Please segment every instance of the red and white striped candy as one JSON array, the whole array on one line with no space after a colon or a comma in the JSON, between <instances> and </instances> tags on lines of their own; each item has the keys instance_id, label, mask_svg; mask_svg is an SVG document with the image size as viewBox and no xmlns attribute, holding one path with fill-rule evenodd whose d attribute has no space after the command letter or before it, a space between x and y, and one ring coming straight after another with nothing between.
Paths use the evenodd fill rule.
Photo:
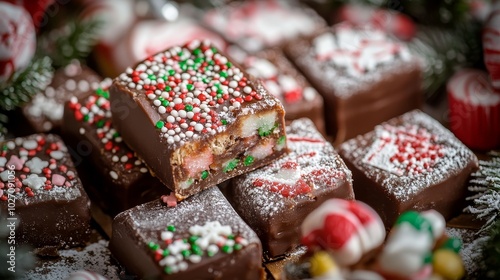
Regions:
<instances>
[{"instance_id":1,"label":"red and white striped candy","mask_svg":"<svg viewBox=\"0 0 500 280\"><path fill-rule=\"evenodd\" d=\"M370 206L358 201L350 201L339 199L330 199L324 203L306 217L301 227L302 235L302 243L309 247L319 247L323 249L329 250L336 260L341 265L352 265L359 261L364 254L382 244L386 234L384 225L378 214Z\"/></svg>"},{"instance_id":2,"label":"red and white striped candy","mask_svg":"<svg viewBox=\"0 0 500 280\"><path fill-rule=\"evenodd\" d=\"M471 69L464 69L455 74L447 83L447 87L449 106L449 121L451 131L466 145L473 149L488 150L500 146L500 94L495 93L487 73L483 71Z\"/></svg>"},{"instance_id":3,"label":"red and white striped candy","mask_svg":"<svg viewBox=\"0 0 500 280\"><path fill-rule=\"evenodd\" d=\"M495 88L498 94L500 94L500 2L497 1L493 6L492 11L489 17L484 26L482 40L483 38L483 45L484 57L485 63L490 75L493 87Z\"/></svg>"}]
</instances>

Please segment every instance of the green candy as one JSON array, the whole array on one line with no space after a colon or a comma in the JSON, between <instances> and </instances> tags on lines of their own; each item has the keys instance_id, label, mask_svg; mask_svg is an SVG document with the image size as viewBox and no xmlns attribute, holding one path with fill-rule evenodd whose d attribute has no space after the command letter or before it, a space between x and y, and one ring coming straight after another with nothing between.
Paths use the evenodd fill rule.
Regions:
<instances>
[{"instance_id":1,"label":"green candy","mask_svg":"<svg viewBox=\"0 0 500 280\"><path fill-rule=\"evenodd\" d=\"M164 126L164 122L162 121L157 121L156 125L155 123L156 128L160 129Z\"/></svg>"},{"instance_id":2,"label":"green candy","mask_svg":"<svg viewBox=\"0 0 500 280\"><path fill-rule=\"evenodd\" d=\"M415 211L407 211L400 215L397 220L395 224L395 225L399 225L403 223L407 223L414 227L416 230L421 231L427 231L432 235L433 230L432 229L432 224L425 218L419 213Z\"/></svg>"},{"instance_id":3,"label":"green candy","mask_svg":"<svg viewBox=\"0 0 500 280\"><path fill-rule=\"evenodd\" d=\"M173 225L168 225L167 228L167 230L171 232L175 232L176 231L176 227Z\"/></svg>"},{"instance_id":4,"label":"green candy","mask_svg":"<svg viewBox=\"0 0 500 280\"><path fill-rule=\"evenodd\" d=\"M202 170L201 177L202 181L203 180L207 178L209 174L210 173L206 170L204 170L203 172Z\"/></svg>"},{"instance_id":5,"label":"green candy","mask_svg":"<svg viewBox=\"0 0 500 280\"><path fill-rule=\"evenodd\" d=\"M445 249L446 249L456 252L454 253L459 253L462 247L462 241L458 238L454 237L450 237L442 244L440 248Z\"/></svg>"},{"instance_id":6,"label":"green candy","mask_svg":"<svg viewBox=\"0 0 500 280\"><path fill-rule=\"evenodd\" d=\"M237 159L232 159L232 161L231 159L223 169L223 172L227 173L228 172L234 170L237 166L239 162L239 160Z\"/></svg>"},{"instance_id":7,"label":"green candy","mask_svg":"<svg viewBox=\"0 0 500 280\"><path fill-rule=\"evenodd\" d=\"M245 158L244 163L244 165L247 166L251 165L254 162L255 158L253 156L249 155Z\"/></svg>"}]
</instances>

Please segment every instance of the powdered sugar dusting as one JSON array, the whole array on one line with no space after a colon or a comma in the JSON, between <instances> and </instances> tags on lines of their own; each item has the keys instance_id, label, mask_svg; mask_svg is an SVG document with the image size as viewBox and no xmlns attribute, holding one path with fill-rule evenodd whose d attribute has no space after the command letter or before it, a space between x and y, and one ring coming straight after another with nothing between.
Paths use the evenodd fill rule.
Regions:
<instances>
[{"instance_id":1,"label":"powdered sugar dusting","mask_svg":"<svg viewBox=\"0 0 500 280\"><path fill-rule=\"evenodd\" d=\"M107 247L109 242L104 240L99 240L98 242L91 244L80 251L74 250L60 250L59 253L61 258L59 260L52 262L46 261L43 265L36 268L26 274L23 279L64 279L69 276L72 272L83 270L91 271L100 274L110 280L119 280L119 268L111 263L111 254Z\"/></svg>"},{"instance_id":2,"label":"powdered sugar dusting","mask_svg":"<svg viewBox=\"0 0 500 280\"><path fill-rule=\"evenodd\" d=\"M486 236L478 236L474 230L468 229L450 228L446 228L446 234L450 237L455 237L461 239L463 244L461 250L459 253L463 261L464 266L470 279L474 279L475 272L476 274L479 268L478 265L482 256L481 245L489 238Z\"/></svg>"},{"instance_id":3,"label":"powdered sugar dusting","mask_svg":"<svg viewBox=\"0 0 500 280\"><path fill-rule=\"evenodd\" d=\"M347 98L354 92L362 90L380 81L393 73L409 72L414 70L418 64L416 58L411 55L404 44L393 40L381 32L364 28L356 28L345 24L341 24L318 34L313 40L299 40L287 46L287 51L291 58L313 83L324 88L342 98ZM372 48L366 39L373 34L378 34L375 41L371 41Z\"/></svg>"},{"instance_id":4,"label":"powdered sugar dusting","mask_svg":"<svg viewBox=\"0 0 500 280\"><path fill-rule=\"evenodd\" d=\"M234 2L231 4L208 12L204 20L209 25L220 33L229 41L236 43L249 52L255 52L267 47L276 46L288 40L314 32L317 28L325 26L325 22L312 10L304 7L292 7L286 4L285 1L246 1L244 2Z\"/></svg>"},{"instance_id":5,"label":"powdered sugar dusting","mask_svg":"<svg viewBox=\"0 0 500 280\"><path fill-rule=\"evenodd\" d=\"M334 188L345 181L351 181L351 173L329 143L315 130L312 122L305 118L294 121L287 128L287 136L290 153L286 156L269 165L247 174L241 176L234 180L233 184L234 192L233 201L241 209L247 209L251 211L256 211L257 216L270 218L275 215L279 215L282 211L287 210L294 201L298 201L319 191L329 188Z\"/></svg>"},{"instance_id":6,"label":"powdered sugar dusting","mask_svg":"<svg viewBox=\"0 0 500 280\"><path fill-rule=\"evenodd\" d=\"M180 202L176 207L170 208L158 200L135 207L119 214L114 220L137 232L132 238L137 239L138 246L148 250L148 245L151 241L157 244L162 244L162 234L167 226L171 225L175 226L175 235L180 239L189 237L189 228L196 225L202 226L211 221L217 221L223 226L229 226L234 234L242 237L250 243L260 243L255 233L244 223L221 193L217 187L213 187ZM155 254L151 253L152 262L156 262L153 257ZM203 258L208 257L204 254Z\"/></svg>"},{"instance_id":7,"label":"powdered sugar dusting","mask_svg":"<svg viewBox=\"0 0 500 280\"><path fill-rule=\"evenodd\" d=\"M401 174L401 176L373 166L364 161L365 155L369 153L372 145L376 139L374 131L350 140L341 145L340 152L346 160L351 162L370 179L385 188L387 192L393 195L400 201L407 201L412 197L424 189L435 184L442 182L458 174L473 162L477 162L476 156L465 146L449 131L435 120L418 110L414 110L399 117L392 119L385 124L394 126L413 125L426 130L435 137L434 144L443 147L445 151L440 159L436 161L433 167L426 172L411 174Z\"/></svg>"}]
</instances>

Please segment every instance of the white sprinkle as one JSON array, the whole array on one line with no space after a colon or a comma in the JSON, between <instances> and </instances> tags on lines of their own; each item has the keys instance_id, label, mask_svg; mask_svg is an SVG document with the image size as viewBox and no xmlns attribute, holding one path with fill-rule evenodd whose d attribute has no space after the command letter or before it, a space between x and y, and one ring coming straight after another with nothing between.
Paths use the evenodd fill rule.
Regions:
<instances>
[{"instance_id":1,"label":"white sprinkle","mask_svg":"<svg viewBox=\"0 0 500 280\"><path fill-rule=\"evenodd\" d=\"M171 123L175 122L175 117L171 115L167 117L167 122Z\"/></svg>"},{"instance_id":2,"label":"white sprinkle","mask_svg":"<svg viewBox=\"0 0 500 280\"><path fill-rule=\"evenodd\" d=\"M112 178L116 180L118 178L118 174L114 171L110 171L109 174L111 177Z\"/></svg>"},{"instance_id":3,"label":"white sprinkle","mask_svg":"<svg viewBox=\"0 0 500 280\"><path fill-rule=\"evenodd\" d=\"M81 135L85 134L85 129L84 128L80 128L79 131L79 132Z\"/></svg>"},{"instance_id":4,"label":"white sprinkle","mask_svg":"<svg viewBox=\"0 0 500 280\"><path fill-rule=\"evenodd\" d=\"M161 115L162 114L166 113L166 108L164 106L160 106L158 109L158 111Z\"/></svg>"},{"instance_id":5,"label":"white sprinkle","mask_svg":"<svg viewBox=\"0 0 500 280\"><path fill-rule=\"evenodd\" d=\"M199 123L197 123L194 128L196 131L202 131L203 129L203 125Z\"/></svg>"},{"instance_id":6,"label":"white sprinkle","mask_svg":"<svg viewBox=\"0 0 500 280\"><path fill-rule=\"evenodd\" d=\"M112 157L112 161L114 162L118 162L119 161L119 157L115 155Z\"/></svg>"},{"instance_id":7,"label":"white sprinkle","mask_svg":"<svg viewBox=\"0 0 500 280\"><path fill-rule=\"evenodd\" d=\"M64 153L61 151L52 151L50 154L51 157L57 160L61 160L64 156Z\"/></svg>"},{"instance_id":8,"label":"white sprinkle","mask_svg":"<svg viewBox=\"0 0 500 280\"><path fill-rule=\"evenodd\" d=\"M148 172L147 168L143 167L140 169L141 174L142 173L147 173Z\"/></svg>"},{"instance_id":9,"label":"white sprinkle","mask_svg":"<svg viewBox=\"0 0 500 280\"><path fill-rule=\"evenodd\" d=\"M160 106L161 105L161 101L157 99L153 101L153 104L156 106Z\"/></svg>"},{"instance_id":10,"label":"white sprinkle","mask_svg":"<svg viewBox=\"0 0 500 280\"><path fill-rule=\"evenodd\" d=\"M151 93L147 95L148 98L152 100L156 98L156 95L152 93Z\"/></svg>"},{"instance_id":11,"label":"white sprinkle","mask_svg":"<svg viewBox=\"0 0 500 280\"><path fill-rule=\"evenodd\" d=\"M194 254L190 256L189 259L192 263L199 263L201 260L201 256Z\"/></svg>"},{"instance_id":12,"label":"white sprinkle","mask_svg":"<svg viewBox=\"0 0 500 280\"><path fill-rule=\"evenodd\" d=\"M128 157L125 155L121 157L120 161L123 163L124 163L128 161Z\"/></svg>"}]
</instances>

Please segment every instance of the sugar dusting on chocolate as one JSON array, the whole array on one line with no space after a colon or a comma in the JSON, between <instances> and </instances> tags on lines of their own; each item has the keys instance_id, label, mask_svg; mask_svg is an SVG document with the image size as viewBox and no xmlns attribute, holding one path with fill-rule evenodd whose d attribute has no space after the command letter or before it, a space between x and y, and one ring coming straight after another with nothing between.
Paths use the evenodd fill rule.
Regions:
<instances>
[{"instance_id":1,"label":"sugar dusting on chocolate","mask_svg":"<svg viewBox=\"0 0 500 280\"><path fill-rule=\"evenodd\" d=\"M239 207L245 209L253 209L259 216L269 218L279 214L295 203L294 201L304 199L323 189L330 188L335 188L335 184L342 180L351 180L351 173L329 143L325 141L321 134L314 129L314 124L308 119L300 119L292 122L287 128L287 135L290 154L264 167L235 179L234 186L238 186L235 190L235 195L244 199L238 199ZM308 192L303 191L303 184L298 184L301 180L310 188ZM283 193L280 189L288 187L285 185L289 185L289 191ZM263 184L254 184L259 181ZM293 194L297 191L301 192Z\"/></svg>"},{"instance_id":2,"label":"sugar dusting on chocolate","mask_svg":"<svg viewBox=\"0 0 500 280\"><path fill-rule=\"evenodd\" d=\"M81 250L81 251L73 249L59 251L60 259L53 261L46 261L40 266L26 273L26 275L21 279L64 279L72 273L76 271L83 270L91 271L102 275L111 280L119 280L120 269L111 262L112 257L110 252L108 249L108 241L104 240L100 240L97 242L89 245Z\"/></svg>"},{"instance_id":3,"label":"sugar dusting on chocolate","mask_svg":"<svg viewBox=\"0 0 500 280\"><path fill-rule=\"evenodd\" d=\"M436 161L436 162L430 171L421 173L400 176L375 167L363 161L365 155L369 152L374 141L375 134L373 131L350 140L341 145L340 150L342 155L349 159L356 167L364 173L372 180L383 186L387 191L395 196L399 201L406 201L426 187L442 182L457 174L463 169L472 161L477 161L476 156L449 131L436 121L429 116L418 110L414 110L390 121L386 123L395 126L403 126L407 124L413 124L419 127L425 128L428 132L435 136L435 144L442 146L445 151L443 157Z\"/></svg>"},{"instance_id":4,"label":"sugar dusting on chocolate","mask_svg":"<svg viewBox=\"0 0 500 280\"><path fill-rule=\"evenodd\" d=\"M398 43L387 36L380 35L378 42L374 42L375 47L382 42L392 45L397 46L391 54L379 57L377 53L373 53L368 57L361 56L357 57L359 52L371 46L365 42L358 46L350 45L350 41L344 42L340 42L340 38L335 35L338 29L345 30L352 29L352 34L362 37L362 34L372 34L373 30L362 29L351 27L341 24L326 30L310 40L299 40L287 46L287 51L294 61L306 74L310 72L309 78L313 80L317 84L328 89L341 98L346 98L350 96L355 92L366 89L376 83L384 79L394 73L409 72L415 68L414 57L409 53L404 45ZM326 57L318 56L318 46L314 44L315 40L321 40L319 39L332 40L333 47L339 45L338 54L330 54ZM354 55L355 59L348 60L346 51ZM336 62L331 60L333 57L337 57ZM364 40L358 39L359 43Z\"/></svg>"}]
</instances>

